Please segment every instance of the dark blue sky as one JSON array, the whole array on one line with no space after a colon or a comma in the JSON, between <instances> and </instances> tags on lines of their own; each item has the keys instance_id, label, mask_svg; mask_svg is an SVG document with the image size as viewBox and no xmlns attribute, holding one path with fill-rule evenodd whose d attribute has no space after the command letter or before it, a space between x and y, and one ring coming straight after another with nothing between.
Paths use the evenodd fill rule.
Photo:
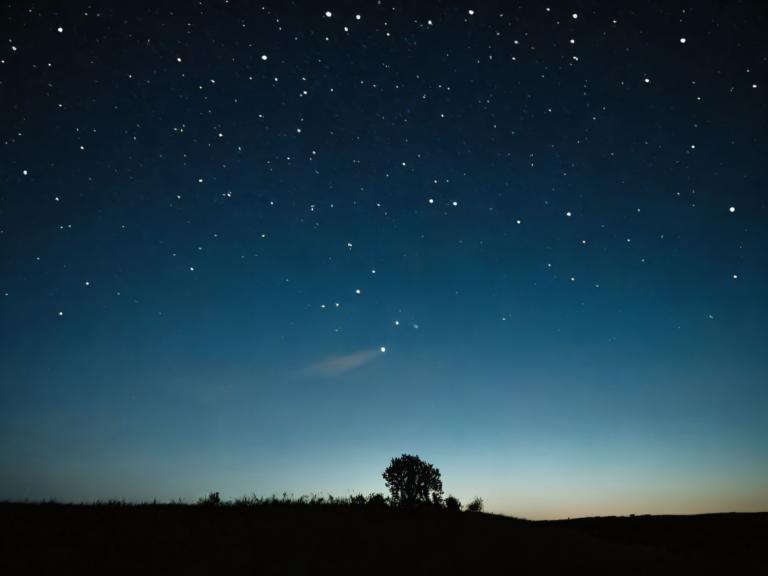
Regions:
<instances>
[{"instance_id":1,"label":"dark blue sky","mask_svg":"<svg viewBox=\"0 0 768 576\"><path fill-rule=\"evenodd\" d=\"M381 473L392 456L415 452L441 469L446 490L465 500L480 494L491 511L534 517L768 509L768 306L767 9L762 2L474 2L210 2L5 3L0 64L0 469L0 499L194 498L215 489L223 496L384 491Z\"/></svg>"}]
</instances>

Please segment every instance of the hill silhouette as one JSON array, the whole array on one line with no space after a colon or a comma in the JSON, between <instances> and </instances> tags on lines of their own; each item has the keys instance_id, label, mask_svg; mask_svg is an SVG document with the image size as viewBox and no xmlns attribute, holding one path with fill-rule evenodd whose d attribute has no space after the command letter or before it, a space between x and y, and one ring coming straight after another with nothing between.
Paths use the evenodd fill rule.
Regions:
<instances>
[{"instance_id":1,"label":"hill silhouette","mask_svg":"<svg viewBox=\"0 0 768 576\"><path fill-rule=\"evenodd\" d=\"M562 521L530 521L483 513L457 512L435 507L408 509L368 504L368 500L308 500L272 499L201 505L167 504L126 505L117 503L92 505L0 503L0 573L9 575L53 573L188 574L405 574L562 573L570 572L640 574L720 573L725 574L758 573L768 549L768 513L592 518Z\"/></svg>"}]
</instances>

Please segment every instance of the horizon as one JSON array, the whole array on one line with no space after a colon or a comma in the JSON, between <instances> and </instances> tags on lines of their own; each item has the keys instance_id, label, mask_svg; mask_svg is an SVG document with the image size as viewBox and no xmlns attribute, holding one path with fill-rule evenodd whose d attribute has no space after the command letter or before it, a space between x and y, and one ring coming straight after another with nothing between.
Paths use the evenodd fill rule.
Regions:
<instances>
[{"instance_id":1,"label":"horizon","mask_svg":"<svg viewBox=\"0 0 768 576\"><path fill-rule=\"evenodd\" d=\"M365 506L365 504L352 504L349 500L354 495L339 497L329 494L307 494L300 496L289 494L273 494L269 496L260 496L253 494L232 498L223 497L217 492L220 499L214 506L231 507L285 506L309 506L313 507L334 506ZM211 506L201 497L196 498L181 498L170 500L153 500L145 501L118 499L83 501L61 501L53 499L39 500L0 500L0 505L61 506L91 507L110 506L140 507L145 506ZM612 514L603 515L531 518L523 516L517 516L483 509L471 512L466 509L466 502L461 502L461 512L486 514L524 521L541 522L616 518L667 517L685 517L735 515L767 515L768 510L752 511L743 511L735 510L698 513L666 513L654 514L644 513ZM386 509L408 511L387 503ZM445 512L444 508L438 508L439 512Z\"/></svg>"},{"instance_id":2,"label":"horizon","mask_svg":"<svg viewBox=\"0 0 768 576\"><path fill-rule=\"evenodd\" d=\"M231 4L223 0L168 6L139 2L123 5L100 1L51 7L7 6L0 72L3 114L0 203L0 500L196 499L216 490L229 499L246 495L387 493L381 474L392 456L415 453L441 470L445 491L465 502L481 496L488 512L533 519L643 514L690 514L768 511L768 97L768 6L755 1L725 6L714 0L689 5L572 3L351 2Z\"/></svg>"}]
</instances>

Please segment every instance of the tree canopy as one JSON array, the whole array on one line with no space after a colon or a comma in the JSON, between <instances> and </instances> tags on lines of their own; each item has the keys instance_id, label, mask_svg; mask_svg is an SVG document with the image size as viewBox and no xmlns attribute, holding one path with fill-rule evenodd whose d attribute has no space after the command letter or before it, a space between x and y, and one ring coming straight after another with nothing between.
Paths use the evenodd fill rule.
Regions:
<instances>
[{"instance_id":1,"label":"tree canopy","mask_svg":"<svg viewBox=\"0 0 768 576\"><path fill-rule=\"evenodd\" d=\"M399 506L415 506L433 503L438 504L442 502L443 489L439 470L432 465L422 460L417 456L404 454L399 457L393 458L383 474L386 485L390 492L392 503Z\"/></svg>"}]
</instances>

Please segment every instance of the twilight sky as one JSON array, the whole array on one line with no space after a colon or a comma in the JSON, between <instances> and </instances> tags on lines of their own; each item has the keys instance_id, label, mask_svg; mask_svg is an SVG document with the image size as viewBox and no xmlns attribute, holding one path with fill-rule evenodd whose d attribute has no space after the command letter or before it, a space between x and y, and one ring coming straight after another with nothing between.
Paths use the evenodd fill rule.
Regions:
<instances>
[{"instance_id":1,"label":"twilight sky","mask_svg":"<svg viewBox=\"0 0 768 576\"><path fill-rule=\"evenodd\" d=\"M0 499L192 499L216 489L226 496L385 491L381 473L393 455L415 453L440 468L446 491L464 500L481 495L490 511L535 518L609 514L768 510L768 40L765 2L243 2L6 2L0 10L0 453Z\"/></svg>"}]
</instances>

